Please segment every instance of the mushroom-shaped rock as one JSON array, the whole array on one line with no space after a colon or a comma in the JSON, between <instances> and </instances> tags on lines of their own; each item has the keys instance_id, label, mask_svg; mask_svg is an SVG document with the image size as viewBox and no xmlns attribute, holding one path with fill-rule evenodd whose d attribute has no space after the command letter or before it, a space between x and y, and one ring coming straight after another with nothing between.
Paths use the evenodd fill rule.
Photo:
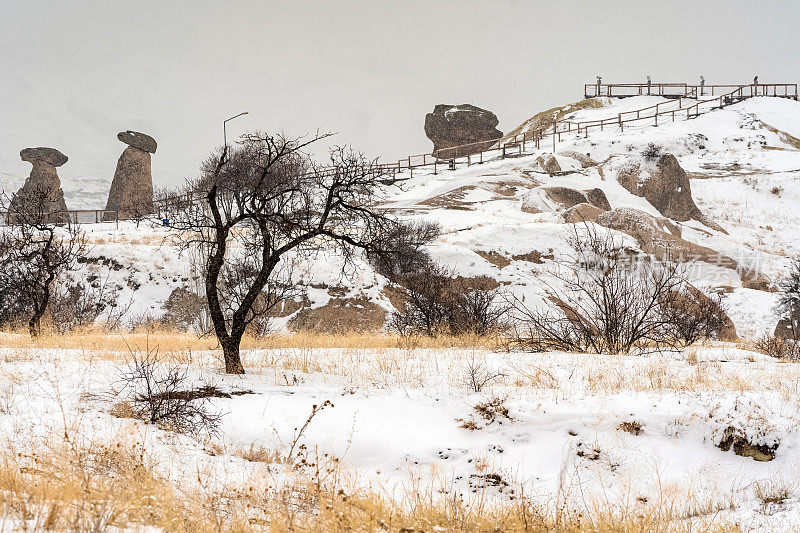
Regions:
<instances>
[{"instance_id":1,"label":"mushroom-shaped rock","mask_svg":"<svg viewBox=\"0 0 800 533\"><path fill-rule=\"evenodd\" d=\"M498 139L502 136L502 132L496 128L499 122L495 114L490 111L468 104L454 105L440 104L435 106L433 112L426 115L424 128L426 135L434 144L433 153L438 158L448 159L479 152L488 148ZM457 149L448 149L454 147L462 147Z\"/></svg>"},{"instance_id":2,"label":"mushroom-shaped rock","mask_svg":"<svg viewBox=\"0 0 800 533\"><path fill-rule=\"evenodd\" d=\"M157 143L154 138L144 133L128 130L123 132L118 133L117 138L122 142L140 150L151 153L155 153L157 149Z\"/></svg>"},{"instance_id":3,"label":"mushroom-shaped rock","mask_svg":"<svg viewBox=\"0 0 800 533\"><path fill-rule=\"evenodd\" d=\"M15 220L15 214L36 218L39 222L65 222L69 220L63 192L56 167L60 166L67 162L67 156L53 148L39 147L23 149L20 153L21 160L32 163L31 173L22 186L12 199L9 209L9 220Z\"/></svg>"},{"instance_id":4,"label":"mushroom-shaped rock","mask_svg":"<svg viewBox=\"0 0 800 533\"><path fill-rule=\"evenodd\" d=\"M44 162L54 167L58 167L64 165L68 161L68 157L55 148L41 147L35 148L26 148L20 151L20 156L23 161L34 163L35 162Z\"/></svg>"},{"instance_id":5,"label":"mushroom-shaped rock","mask_svg":"<svg viewBox=\"0 0 800 533\"><path fill-rule=\"evenodd\" d=\"M151 169L151 155L156 149L156 141L148 135L136 132L126 131L118 134L118 139L129 145L119 157L110 190L106 206L106 210L117 211L120 219L139 218L154 211L153 200L153 189Z\"/></svg>"}]
</instances>

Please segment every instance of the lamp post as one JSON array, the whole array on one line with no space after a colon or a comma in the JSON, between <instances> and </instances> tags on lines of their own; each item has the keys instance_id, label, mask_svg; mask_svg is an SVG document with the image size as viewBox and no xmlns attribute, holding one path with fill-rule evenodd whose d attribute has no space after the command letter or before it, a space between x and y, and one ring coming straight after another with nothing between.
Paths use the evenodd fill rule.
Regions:
<instances>
[{"instance_id":1,"label":"lamp post","mask_svg":"<svg viewBox=\"0 0 800 533\"><path fill-rule=\"evenodd\" d=\"M244 115L248 114L248 112L242 112L238 114L223 121L223 126L224 144L224 148L227 149L226 123L229 121Z\"/></svg>"}]
</instances>

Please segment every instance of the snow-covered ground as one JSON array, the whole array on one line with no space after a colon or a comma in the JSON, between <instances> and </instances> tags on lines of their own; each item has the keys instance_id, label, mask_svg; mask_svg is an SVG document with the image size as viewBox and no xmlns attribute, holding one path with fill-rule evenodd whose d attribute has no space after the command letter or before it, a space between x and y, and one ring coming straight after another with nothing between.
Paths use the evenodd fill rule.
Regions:
<instances>
[{"instance_id":1,"label":"snow-covered ground","mask_svg":"<svg viewBox=\"0 0 800 533\"><path fill-rule=\"evenodd\" d=\"M141 443L157 461L159 474L178 484L192 485L199 472L213 470L220 484L246 483L257 465L242 458L241 450L268 449L285 455L314 405L332 402L314 417L297 443L310 458L337 457L342 475L362 487L377 488L401 502L410 492L431 489L445 498L457 494L507 503L522 494L545 507L564 505L572 509L623 507L642 511L670 504L672 517L738 524L744 531L796 531L800 526L800 401L800 364L783 362L732 347L709 347L674 353L611 357L557 353L538 354L451 349L313 349L247 350L244 361L249 373L243 377L223 376L212 352L191 353L190 383L249 393L213 401L212 410L223 414L219 434L213 438L180 436L133 419L113 417L108 411L127 394L119 392L124 363L122 354L80 349L0 349L0 430L9 450L27 457L44 438L76 433L94 443L117 439ZM747 438L751 443L777 447L772 461L762 462L718 448L727 431ZM492 377L478 393L468 385L470 372ZM290 475L283 464L274 464L276 480Z\"/></svg>"}]
</instances>

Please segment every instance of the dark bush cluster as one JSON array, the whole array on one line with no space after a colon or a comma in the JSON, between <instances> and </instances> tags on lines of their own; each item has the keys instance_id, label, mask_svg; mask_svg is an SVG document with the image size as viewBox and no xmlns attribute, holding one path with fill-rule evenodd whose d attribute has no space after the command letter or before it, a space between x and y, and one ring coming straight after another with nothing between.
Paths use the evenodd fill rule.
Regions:
<instances>
[{"instance_id":1,"label":"dark bush cluster","mask_svg":"<svg viewBox=\"0 0 800 533\"><path fill-rule=\"evenodd\" d=\"M457 277L452 271L437 264L423 248L440 234L440 229L436 224L422 222L418 224L399 225L384 237L383 253L370 256L377 271L388 278L402 297L403 305L390 319L390 326L403 335L459 335L463 334L484 335L502 329L502 319L508 309L500 300L498 289L494 287L479 286L462 277Z\"/></svg>"},{"instance_id":2,"label":"dark bush cluster","mask_svg":"<svg viewBox=\"0 0 800 533\"><path fill-rule=\"evenodd\" d=\"M650 142L643 148L641 154L644 159L648 161L657 161L664 154L663 149L660 145Z\"/></svg>"}]
</instances>

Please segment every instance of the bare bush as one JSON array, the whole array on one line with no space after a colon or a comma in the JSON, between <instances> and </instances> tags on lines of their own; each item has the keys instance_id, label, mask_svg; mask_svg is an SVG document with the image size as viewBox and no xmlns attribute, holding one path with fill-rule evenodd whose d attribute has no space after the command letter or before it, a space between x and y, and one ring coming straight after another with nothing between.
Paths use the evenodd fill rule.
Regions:
<instances>
[{"instance_id":1,"label":"bare bush","mask_svg":"<svg viewBox=\"0 0 800 533\"><path fill-rule=\"evenodd\" d=\"M508 308L500 297L497 289L490 289L470 287L463 278L458 278L449 270L430 262L425 267L414 272L396 276L398 291L405 296L405 306L391 317L390 325L401 334L420 334L431 336L442 334L458 335L463 334L485 335L502 329L502 320Z\"/></svg>"},{"instance_id":2,"label":"bare bush","mask_svg":"<svg viewBox=\"0 0 800 533\"><path fill-rule=\"evenodd\" d=\"M369 258L376 271L391 281L396 282L405 276L431 267L433 261L424 247L430 243L441 234L441 228L437 223L426 221L409 223L399 223L392 227L381 236L382 244L381 248L369 254Z\"/></svg>"},{"instance_id":3,"label":"bare bush","mask_svg":"<svg viewBox=\"0 0 800 533\"><path fill-rule=\"evenodd\" d=\"M58 285L53 295L48 314L53 327L58 333L64 333L85 326L89 326L101 321L106 328L113 330L119 329L133 302L132 298L126 301L120 301L119 294L122 288L112 284L107 276L103 279L97 278L90 282L66 280Z\"/></svg>"},{"instance_id":4,"label":"bare bush","mask_svg":"<svg viewBox=\"0 0 800 533\"><path fill-rule=\"evenodd\" d=\"M221 417L209 410L208 400L211 395L208 388L194 388L190 384L185 366L167 363L160 359L157 347L138 354L131 350L128 366L122 373L123 390L127 390L130 397L130 404L135 417L174 431L193 434L202 433L214 434L218 427Z\"/></svg>"},{"instance_id":5,"label":"bare bush","mask_svg":"<svg viewBox=\"0 0 800 533\"><path fill-rule=\"evenodd\" d=\"M759 352L772 357L785 360L800 360L800 342L784 337L768 334L764 334L755 341L754 348Z\"/></svg>"},{"instance_id":6,"label":"bare bush","mask_svg":"<svg viewBox=\"0 0 800 533\"><path fill-rule=\"evenodd\" d=\"M478 393L482 391L487 385L504 376L502 372L494 371L490 369L482 362L472 356L466 366L462 378L462 382L471 392Z\"/></svg>"},{"instance_id":7,"label":"bare bush","mask_svg":"<svg viewBox=\"0 0 800 533\"><path fill-rule=\"evenodd\" d=\"M648 161L656 161L661 158L664 153L663 149L660 145L650 142L642 149L641 154L644 159Z\"/></svg>"},{"instance_id":8,"label":"bare bush","mask_svg":"<svg viewBox=\"0 0 800 533\"><path fill-rule=\"evenodd\" d=\"M684 340L677 338L680 331L690 338L696 335L695 329L702 331L705 326L687 325L676 327L675 315L686 321L696 320L675 302L672 313L665 312L665 303L674 303L685 288L687 282L677 264L658 262L648 257L635 254L625 248L621 239L590 224L574 227L568 239L574 253L557 260L553 283L545 283L543 287L547 297L545 307L529 307L516 297L511 300L516 313L516 339L521 345L538 351L557 350L602 353L626 353L636 347L651 346L658 348L680 346Z\"/></svg>"},{"instance_id":9,"label":"bare bush","mask_svg":"<svg viewBox=\"0 0 800 533\"><path fill-rule=\"evenodd\" d=\"M692 345L702 339L719 339L732 326L723 306L721 296L717 294L707 296L698 289L685 282L683 287L664 295L660 301L660 309L665 325L665 332L672 336L676 343L686 346Z\"/></svg>"}]
</instances>

